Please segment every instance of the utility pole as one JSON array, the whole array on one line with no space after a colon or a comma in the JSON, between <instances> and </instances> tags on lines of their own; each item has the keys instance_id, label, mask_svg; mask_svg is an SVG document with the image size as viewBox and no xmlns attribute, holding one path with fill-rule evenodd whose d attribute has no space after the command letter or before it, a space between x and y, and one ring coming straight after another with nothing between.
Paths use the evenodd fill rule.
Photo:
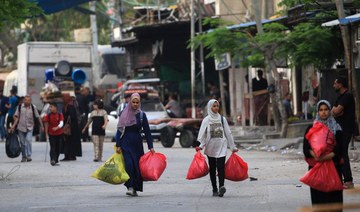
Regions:
<instances>
[{"instance_id":1,"label":"utility pole","mask_svg":"<svg viewBox=\"0 0 360 212\"><path fill-rule=\"evenodd\" d=\"M90 10L94 12L95 13L94 15L90 15L91 28L92 38L92 44L93 48L92 57L92 81L91 85L93 86L94 84L100 80L100 75L98 67L98 63L99 63L97 54L98 50L97 48L98 44L97 27L96 13L96 1L90 1L89 4Z\"/></svg>"},{"instance_id":2,"label":"utility pole","mask_svg":"<svg viewBox=\"0 0 360 212\"><path fill-rule=\"evenodd\" d=\"M205 89L205 74L204 59L204 55L203 46L201 43L200 48L200 65L201 71L202 89L202 96L204 97L206 96ZM199 33L202 33L202 14L200 10L200 6L201 2L198 0L198 14L199 18L198 21Z\"/></svg>"},{"instance_id":3,"label":"utility pole","mask_svg":"<svg viewBox=\"0 0 360 212\"><path fill-rule=\"evenodd\" d=\"M193 45L191 48L191 96L192 114L192 118L196 118L195 98L195 51ZM191 0L191 40L193 40L195 35L195 27L194 8L194 0Z\"/></svg>"}]
</instances>

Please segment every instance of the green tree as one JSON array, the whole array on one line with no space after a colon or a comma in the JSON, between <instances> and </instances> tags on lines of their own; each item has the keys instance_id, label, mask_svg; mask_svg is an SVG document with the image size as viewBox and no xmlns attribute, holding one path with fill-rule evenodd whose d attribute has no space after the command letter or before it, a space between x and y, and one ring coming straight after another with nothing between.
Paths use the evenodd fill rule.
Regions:
<instances>
[{"instance_id":1,"label":"green tree","mask_svg":"<svg viewBox=\"0 0 360 212\"><path fill-rule=\"evenodd\" d=\"M242 58L241 65L245 67L250 66L257 67L264 64L265 71L272 74L268 75L269 84L275 85L275 93L270 94L272 99L274 115L274 120L276 128L284 136L286 132L287 124L286 114L281 101L282 97L280 83L280 77L277 71L276 61L285 58L289 58L292 66L313 65L318 68L327 68L331 66L336 57L338 58L339 39L338 34L334 33L329 29L321 27L313 23L303 23L296 26L291 31L286 27L278 23L264 24L264 34L254 34L254 29L250 28L236 31L227 29L224 25L218 23L219 28L215 28L212 32L207 33L196 36L189 44L197 48L201 43L211 51L206 57L217 57L223 53L228 52L234 57Z\"/></svg>"},{"instance_id":2,"label":"green tree","mask_svg":"<svg viewBox=\"0 0 360 212\"><path fill-rule=\"evenodd\" d=\"M4 24L9 25L22 23L25 19L39 15L42 13L42 9L37 6L35 2L27 0L0 0L0 32Z\"/></svg>"}]
</instances>

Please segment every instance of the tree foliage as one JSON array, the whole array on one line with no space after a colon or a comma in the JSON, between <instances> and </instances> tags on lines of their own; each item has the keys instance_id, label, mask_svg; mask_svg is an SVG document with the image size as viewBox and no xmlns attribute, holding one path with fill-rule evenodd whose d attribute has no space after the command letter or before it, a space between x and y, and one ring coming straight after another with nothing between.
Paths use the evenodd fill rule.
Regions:
<instances>
[{"instance_id":1,"label":"tree foliage","mask_svg":"<svg viewBox=\"0 0 360 212\"><path fill-rule=\"evenodd\" d=\"M0 32L4 24L9 25L18 24L22 23L25 19L36 16L42 14L42 9L37 6L35 2L27 0L0 0Z\"/></svg>"},{"instance_id":2,"label":"tree foliage","mask_svg":"<svg viewBox=\"0 0 360 212\"><path fill-rule=\"evenodd\" d=\"M290 59L294 65L299 66L306 64L311 64L318 68L328 68L334 63L335 59L341 57L341 52L342 47L340 38L338 33L332 32L330 28L324 28L314 24L310 23L302 23L297 26L295 26L291 33L290 32L288 38L288 42L287 48L291 50L287 52L289 53Z\"/></svg>"},{"instance_id":3,"label":"tree foliage","mask_svg":"<svg viewBox=\"0 0 360 212\"><path fill-rule=\"evenodd\" d=\"M330 28L324 28L313 23L302 23L296 26L291 30L282 24L276 23L264 24L264 34L253 34L254 29L242 29L237 31L233 31L223 26L206 33L196 36L190 43L189 48L192 44L196 49L201 43L204 47L209 49L209 53L206 57L217 57L224 53L231 53L232 56L241 58L241 66L245 67L250 66L259 67L263 67L265 57L276 60L278 59L289 58L292 65L300 66L311 64L318 68L326 68L332 65L336 58L339 58L341 54L341 41L338 33L333 32Z\"/></svg>"}]
</instances>

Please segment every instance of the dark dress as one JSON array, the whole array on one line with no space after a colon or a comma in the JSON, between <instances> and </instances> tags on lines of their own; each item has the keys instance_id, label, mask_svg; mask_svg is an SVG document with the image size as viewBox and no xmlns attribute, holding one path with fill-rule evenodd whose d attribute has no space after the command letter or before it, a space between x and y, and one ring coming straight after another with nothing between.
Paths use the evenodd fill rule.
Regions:
<instances>
[{"instance_id":1,"label":"dark dress","mask_svg":"<svg viewBox=\"0 0 360 212\"><path fill-rule=\"evenodd\" d=\"M77 117L76 108L72 105L68 105L66 111L67 112L63 111L64 117L64 124L66 123L69 117L70 117L71 121L71 135L69 136L65 136L64 134L64 142L62 146L62 150L61 153L64 153L66 159L74 159L75 156L82 156L82 150L80 136L80 131L78 122Z\"/></svg>"},{"instance_id":2,"label":"dark dress","mask_svg":"<svg viewBox=\"0 0 360 212\"><path fill-rule=\"evenodd\" d=\"M311 188L310 187L311 194L311 198L312 204L316 204L337 203L343 203L343 192L342 190L340 191L324 192ZM341 131L337 131L335 137L336 141L336 145L333 150L334 154L336 155L332 159L334 163L339 177L341 182L342 174L340 161L342 156L342 144L341 146L342 133ZM306 159L314 159L311 155L310 153L311 147L308 141L304 135L303 151ZM305 136L312 126L311 124L307 129L305 133ZM309 165L309 170L313 167Z\"/></svg>"},{"instance_id":3,"label":"dark dress","mask_svg":"<svg viewBox=\"0 0 360 212\"><path fill-rule=\"evenodd\" d=\"M125 130L124 135L120 138L117 137L116 146L121 148L124 157L125 163L125 168L130 177L129 181L126 182L125 185L127 188L132 187L136 191L143 191L143 181L140 173L139 164L140 156L144 155L143 140L141 133L141 128L143 128L143 132L144 132L147 143L149 149L153 148L153 138L152 138L147 118L145 113L143 113L142 127L141 127L140 114L141 113L137 113L136 116L137 123L134 125L126 127Z\"/></svg>"}]
</instances>

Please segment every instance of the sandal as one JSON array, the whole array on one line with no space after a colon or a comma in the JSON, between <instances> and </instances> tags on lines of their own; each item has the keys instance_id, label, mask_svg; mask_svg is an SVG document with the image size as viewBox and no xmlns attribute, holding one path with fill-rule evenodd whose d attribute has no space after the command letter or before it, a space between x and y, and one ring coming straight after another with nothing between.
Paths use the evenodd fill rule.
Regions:
<instances>
[{"instance_id":1,"label":"sandal","mask_svg":"<svg viewBox=\"0 0 360 212\"><path fill-rule=\"evenodd\" d=\"M343 185L343 188L346 189L353 189L354 187L354 183L350 181L349 182L345 182Z\"/></svg>"}]
</instances>

